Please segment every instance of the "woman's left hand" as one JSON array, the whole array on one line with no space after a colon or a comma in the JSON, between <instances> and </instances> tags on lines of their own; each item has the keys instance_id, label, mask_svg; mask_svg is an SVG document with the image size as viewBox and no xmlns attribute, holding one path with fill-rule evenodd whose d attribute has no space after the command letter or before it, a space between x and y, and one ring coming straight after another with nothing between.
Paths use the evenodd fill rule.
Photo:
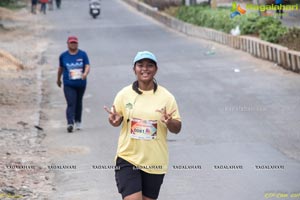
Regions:
<instances>
[{"instance_id":1,"label":"woman's left hand","mask_svg":"<svg viewBox=\"0 0 300 200\"><path fill-rule=\"evenodd\" d=\"M161 113L161 120L165 125L166 123L166 126L170 132L175 133L179 133L181 129L181 121L177 120L172 118L172 116L176 110L176 109L169 113L167 113L166 108L165 106L164 108L156 110L157 112Z\"/></svg>"},{"instance_id":2,"label":"woman's left hand","mask_svg":"<svg viewBox=\"0 0 300 200\"><path fill-rule=\"evenodd\" d=\"M156 110L157 112L161 113L162 117L161 115L161 121L167 125L168 124L171 119L172 121L172 116L176 110L171 111L173 112L167 113L166 108L165 106L164 108Z\"/></svg>"}]
</instances>

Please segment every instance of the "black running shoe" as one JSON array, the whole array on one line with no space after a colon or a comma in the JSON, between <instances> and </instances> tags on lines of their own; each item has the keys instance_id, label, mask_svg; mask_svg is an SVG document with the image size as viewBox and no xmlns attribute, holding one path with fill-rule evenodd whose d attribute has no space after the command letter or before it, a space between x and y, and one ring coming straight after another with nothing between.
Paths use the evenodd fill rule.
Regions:
<instances>
[{"instance_id":1,"label":"black running shoe","mask_svg":"<svg viewBox=\"0 0 300 200\"><path fill-rule=\"evenodd\" d=\"M73 132L73 125L71 124L69 124L67 128L67 130L69 133Z\"/></svg>"}]
</instances>

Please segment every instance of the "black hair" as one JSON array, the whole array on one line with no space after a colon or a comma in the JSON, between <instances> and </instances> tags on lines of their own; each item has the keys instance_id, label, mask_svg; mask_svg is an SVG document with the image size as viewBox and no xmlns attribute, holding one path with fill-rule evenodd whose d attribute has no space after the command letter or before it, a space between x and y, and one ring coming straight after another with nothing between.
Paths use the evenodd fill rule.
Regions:
<instances>
[{"instance_id":1,"label":"black hair","mask_svg":"<svg viewBox=\"0 0 300 200\"><path fill-rule=\"evenodd\" d=\"M134 83L133 81L132 88L137 94L141 95L142 93L143 92L139 90L139 86L138 81L135 81ZM156 92L158 85L156 79L153 79L154 87L154 94Z\"/></svg>"}]
</instances>

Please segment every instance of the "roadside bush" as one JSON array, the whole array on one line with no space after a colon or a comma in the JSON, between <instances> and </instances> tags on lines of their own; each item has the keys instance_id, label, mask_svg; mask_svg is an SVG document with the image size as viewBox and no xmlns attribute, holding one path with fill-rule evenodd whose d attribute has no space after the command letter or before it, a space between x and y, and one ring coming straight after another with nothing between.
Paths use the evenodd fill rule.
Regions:
<instances>
[{"instance_id":1,"label":"roadside bush","mask_svg":"<svg viewBox=\"0 0 300 200\"><path fill-rule=\"evenodd\" d=\"M279 38L279 44L283 46L287 46L289 48L293 50L300 51L300 28L292 27L294 28L290 28L283 36Z\"/></svg>"},{"instance_id":2,"label":"roadside bush","mask_svg":"<svg viewBox=\"0 0 300 200\"><path fill-rule=\"evenodd\" d=\"M202 11L200 10L203 10L203 7L191 6L192 7L183 6L178 9L176 17L183 21L193 24L196 24L197 26L196 21L197 13Z\"/></svg>"},{"instance_id":3,"label":"roadside bush","mask_svg":"<svg viewBox=\"0 0 300 200\"><path fill-rule=\"evenodd\" d=\"M230 12L228 9L224 9L214 10L207 6L184 6L179 8L176 17L184 21L200 26L211 28L222 31L227 32L228 28L228 18L230 14Z\"/></svg>"},{"instance_id":4,"label":"roadside bush","mask_svg":"<svg viewBox=\"0 0 300 200\"><path fill-rule=\"evenodd\" d=\"M153 7L157 7L159 10L163 10L169 7L174 6L178 6L182 5L183 1L181 0L144 0L144 2Z\"/></svg>"},{"instance_id":5,"label":"roadside bush","mask_svg":"<svg viewBox=\"0 0 300 200\"><path fill-rule=\"evenodd\" d=\"M283 36L288 30L286 27L282 26L280 21L279 20L275 20L275 18L270 17L267 17L263 18L258 22L260 26L258 30L259 30L259 34L260 38L269 42L276 43L280 42L279 41L279 38Z\"/></svg>"},{"instance_id":6,"label":"roadside bush","mask_svg":"<svg viewBox=\"0 0 300 200\"><path fill-rule=\"evenodd\" d=\"M265 28L260 30L259 33L260 38L263 40L274 43L278 43L279 42L279 38L283 36L287 31L287 28L285 27L279 26L275 24L271 24L265 27Z\"/></svg>"},{"instance_id":7,"label":"roadside bush","mask_svg":"<svg viewBox=\"0 0 300 200\"><path fill-rule=\"evenodd\" d=\"M256 24L259 18L259 15L256 13L250 13L243 16L239 16L240 20L239 25L240 23L241 34L244 35L258 35Z\"/></svg>"},{"instance_id":8,"label":"roadside bush","mask_svg":"<svg viewBox=\"0 0 300 200\"><path fill-rule=\"evenodd\" d=\"M231 12L230 8L226 8L210 9L210 7L204 6L181 6L177 11L176 17L183 21L197 25L214 29L228 33L237 26L239 26L242 35L250 35L259 37L264 40L275 43L278 43L280 37L281 37L287 32L287 28L281 25L281 21L273 17L263 17L259 16L257 12L248 13L241 16L237 16L232 19L229 17Z\"/></svg>"}]
</instances>

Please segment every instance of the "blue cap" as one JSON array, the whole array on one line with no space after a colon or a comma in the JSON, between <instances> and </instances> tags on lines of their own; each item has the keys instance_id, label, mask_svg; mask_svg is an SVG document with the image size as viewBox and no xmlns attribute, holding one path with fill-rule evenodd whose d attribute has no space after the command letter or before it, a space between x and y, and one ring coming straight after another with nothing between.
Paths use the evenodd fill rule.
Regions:
<instances>
[{"instance_id":1,"label":"blue cap","mask_svg":"<svg viewBox=\"0 0 300 200\"><path fill-rule=\"evenodd\" d=\"M137 53L133 61L133 65L134 64L138 61L139 61L143 59L149 59L155 62L156 64L157 62L157 60L154 54L148 51L141 51Z\"/></svg>"}]
</instances>

